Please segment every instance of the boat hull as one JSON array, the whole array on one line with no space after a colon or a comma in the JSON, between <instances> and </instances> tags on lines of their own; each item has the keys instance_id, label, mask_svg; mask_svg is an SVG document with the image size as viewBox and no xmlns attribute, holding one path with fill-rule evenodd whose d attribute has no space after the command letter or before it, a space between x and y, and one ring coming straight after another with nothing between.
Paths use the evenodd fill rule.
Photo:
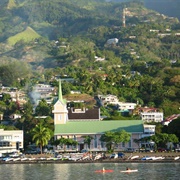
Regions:
<instances>
[{"instance_id":1,"label":"boat hull","mask_svg":"<svg viewBox=\"0 0 180 180\"><path fill-rule=\"evenodd\" d=\"M125 173L138 172L138 170L136 169L132 170L131 170L119 171Z\"/></svg>"}]
</instances>

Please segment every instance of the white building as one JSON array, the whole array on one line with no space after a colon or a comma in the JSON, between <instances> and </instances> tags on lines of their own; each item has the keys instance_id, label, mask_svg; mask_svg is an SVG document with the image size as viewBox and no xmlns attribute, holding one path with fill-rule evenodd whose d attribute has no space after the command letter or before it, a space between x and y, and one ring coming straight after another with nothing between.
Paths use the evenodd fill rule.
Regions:
<instances>
[{"instance_id":1,"label":"white building","mask_svg":"<svg viewBox=\"0 0 180 180\"><path fill-rule=\"evenodd\" d=\"M152 125L144 124L144 133L142 134L142 138L147 137L154 135L155 135L155 129L156 125Z\"/></svg>"},{"instance_id":2,"label":"white building","mask_svg":"<svg viewBox=\"0 0 180 180\"><path fill-rule=\"evenodd\" d=\"M117 105L119 102L118 98L117 97L117 96L109 94L107 95L98 95L99 100L101 101L103 105L106 104L113 104Z\"/></svg>"},{"instance_id":3,"label":"white building","mask_svg":"<svg viewBox=\"0 0 180 180\"><path fill-rule=\"evenodd\" d=\"M108 39L107 42L108 45L113 45L114 43L114 45L118 43L119 40L116 38L111 38L113 39Z\"/></svg>"},{"instance_id":4,"label":"white building","mask_svg":"<svg viewBox=\"0 0 180 180\"><path fill-rule=\"evenodd\" d=\"M140 115L142 120L145 122L162 122L163 120L163 113L161 112L142 112Z\"/></svg>"},{"instance_id":5,"label":"white building","mask_svg":"<svg viewBox=\"0 0 180 180\"><path fill-rule=\"evenodd\" d=\"M8 130L0 129L0 153L7 153L14 152L20 149L23 149L23 131L21 130Z\"/></svg>"},{"instance_id":6,"label":"white building","mask_svg":"<svg viewBox=\"0 0 180 180\"><path fill-rule=\"evenodd\" d=\"M120 102L118 103L119 107L119 110L130 110L130 111L135 109L135 108L137 104L136 103L124 102Z\"/></svg>"}]
</instances>

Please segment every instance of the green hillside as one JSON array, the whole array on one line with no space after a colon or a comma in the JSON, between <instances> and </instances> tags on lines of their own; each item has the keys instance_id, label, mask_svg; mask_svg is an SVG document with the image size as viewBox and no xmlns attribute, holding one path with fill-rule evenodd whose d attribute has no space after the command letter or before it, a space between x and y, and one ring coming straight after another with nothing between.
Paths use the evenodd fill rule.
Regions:
<instances>
[{"instance_id":1,"label":"green hillside","mask_svg":"<svg viewBox=\"0 0 180 180\"><path fill-rule=\"evenodd\" d=\"M29 42L34 40L40 37L40 35L34 31L31 27L27 27L24 31L17 34L8 38L7 40L8 44L13 45L17 43L19 41Z\"/></svg>"}]
</instances>

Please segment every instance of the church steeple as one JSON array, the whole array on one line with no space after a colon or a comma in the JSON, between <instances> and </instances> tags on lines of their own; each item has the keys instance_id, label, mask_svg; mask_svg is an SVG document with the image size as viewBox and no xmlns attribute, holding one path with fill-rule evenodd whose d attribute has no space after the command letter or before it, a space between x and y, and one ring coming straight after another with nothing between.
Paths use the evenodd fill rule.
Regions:
<instances>
[{"instance_id":1,"label":"church steeple","mask_svg":"<svg viewBox=\"0 0 180 180\"><path fill-rule=\"evenodd\" d=\"M58 96L58 100L65 104L66 102L66 100L64 98L63 100L62 93L61 80L59 80L59 89Z\"/></svg>"},{"instance_id":2,"label":"church steeple","mask_svg":"<svg viewBox=\"0 0 180 180\"><path fill-rule=\"evenodd\" d=\"M61 124L66 124L66 123L68 119L68 113L66 101L64 98L63 100L62 93L61 80L59 80L59 86L58 95L58 99L56 103L54 104L54 108L52 112L53 112L54 116L54 125Z\"/></svg>"},{"instance_id":3,"label":"church steeple","mask_svg":"<svg viewBox=\"0 0 180 180\"><path fill-rule=\"evenodd\" d=\"M58 96L58 100L62 101L63 100L62 95L61 80L59 80L59 89Z\"/></svg>"}]
</instances>

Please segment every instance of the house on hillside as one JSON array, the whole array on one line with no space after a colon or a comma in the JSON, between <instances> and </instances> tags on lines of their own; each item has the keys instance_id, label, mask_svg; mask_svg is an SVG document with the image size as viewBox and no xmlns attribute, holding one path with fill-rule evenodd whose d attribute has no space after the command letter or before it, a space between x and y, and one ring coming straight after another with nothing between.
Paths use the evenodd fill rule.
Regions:
<instances>
[{"instance_id":1,"label":"house on hillside","mask_svg":"<svg viewBox=\"0 0 180 180\"><path fill-rule=\"evenodd\" d=\"M136 110L137 112L138 110L138 114L142 117L140 118L144 121L142 122L162 122L164 117L163 114L163 112L160 112L158 108L155 108L151 107L153 108L145 107L141 107Z\"/></svg>"},{"instance_id":2,"label":"house on hillside","mask_svg":"<svg viewBox=\"0 0 180 180\"><path fill-rule=\"evenodd\" d=\"M117 105L119 102L118 97L114 95L109 94L107 95L98 95L98 98L100 102L100 104L105 105L112 104Z\"/></svg>"},{"instance_id":3,"label":"house on hillside","mask_svg":"<svg viewBox=\"0 0 180 180\"><path fill-rule=\"evenodd\" d=\"M162 122L163 120L163 113L161 112L143 112L145 113L141 113L141 119L145 122Z\"/></svg>"},{"instance_id":4,"label":"house on hillside","mask_svg":"<svg viewBox=\"0 0 180 180\"><path fill-rule=\"evenodd\" d=\"M88 147L86 143L85 145L83 136L89 135L93 138L90 145L90 151L106 151L105 143L101 142L100 139L101 135L108 131L112 131L114 132L124 130L131 134L131 138L129 142L125 144L126 143L120 143L115 147L117 151L124 150L127 148L138 148L137 144L134 141L134 139L140 139L144 131L143 122L140 120L127 120L123 121L123 120L117 121L119 120L113 121L114 120L104 121L100 120L100 112L99 108L89 109L68 109L66 100L62 96L61 83L59 83L59 90L58 99L54 106L53 112L54 116L54 138L56 139L65 138L69 138L75 140L78 144L75 146L66 146L66 151L80 151ZM63 147L58 146L56 151L64 151Z\"/></svg>"},{"instance_id":5,"label":"house on hillside","mask_svg":"<svg viewBox=\"0 0 180 180\"><path fill-rule=\"evenodd\" d=\"M47 100L45 101L49 104L51 104L54 99L53 97L56 93L56 89L50 85L48 84L37 84L33 87L33 91L30 92L30 95L32 100L34 104L34 106L37 106L42 99Z\"/></svg>"},{"instance_id":6,"label":"house on hillside","mask_svg":"<svg viewBox=\"0 0 180 180\"><path fill-rule=\"evenodd\" d=\"M118 104L118 108L122 113L125 112L129 112L127 113L131 114L137 105L136 103L124 102L119 102Z\"/></svg>"},{"instance_id":7,"label":"house on hillside","mask_svg":"<svg viewBox=\"0 0 180 180\"><path fill-rule=\"evenodd\" d=\"M111 38L113 39L108 39L107 41L107 45L116 45L118 43L119 39L115 38Z\"/></svg>"},{"instance_id":8,"label":"house on hillside","mask_svg":"<svg viewBox=\"0 0 180 180\"><path fill-rule=\"evenodd\" d=\"M180 117L180 114L174 114L168 117L163 121L163 125L164 125L168 126L170 122L171 122L179 117Z\"/></svg>"},{"instance_id":9,"label":"house on hillside","mask_svg":"<svg viewBox=\"0 0 180 180\"><path fill-rule=\"evenodd\" d=\"M12 114L8 117L12 120L20 119L22 116L22 115L14 113Z\"/></svg>"}]
</instances>

